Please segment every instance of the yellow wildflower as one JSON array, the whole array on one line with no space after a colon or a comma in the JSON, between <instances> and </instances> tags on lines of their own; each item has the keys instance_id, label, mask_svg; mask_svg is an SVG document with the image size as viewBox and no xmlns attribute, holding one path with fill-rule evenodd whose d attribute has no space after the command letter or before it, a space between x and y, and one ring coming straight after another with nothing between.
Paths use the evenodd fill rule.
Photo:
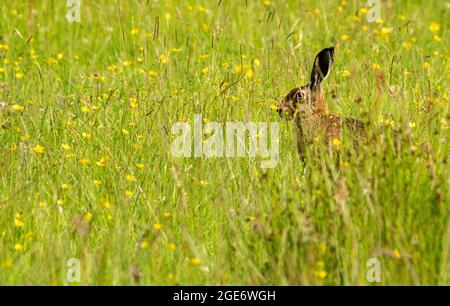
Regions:
<instances>
[{"instance_id":1,"label":"yellow wildflower","mask_svg":"<svg viewBox=\"0 0 450 306\"><path fill-rule=\"evenodd\" d=\"M163 54L163 55L160 56L160 59L161 63L166 64L169 62L169 58L168 56Z\"/></svg>"},{"instance_id":2,"label":"yellow wildflower","mask_svg":"<svg viewBox=\"0 0 450 306\"><path fill-rule=\"evenodd\" d=\"M192 264L195 265L200 265L201 264L201 260L197 258L192 258L191 261Z\"/></svg>"},{"instance_id":3,"label":"yellow wildflower","mask_svg":"<svg viewBox=\"0 0 450 306\"><path fill-rule=\"evenodd\" d=\"M45 148L44 147L40 145L36 145L33 149L34 152L38 154L43 154L45 152Z\"/></svg>"},{"instance_id":4,"label":"yellow wildflower","mask_svg":"<svg viewBox=\"0 0 450 306\"><path fill-rule=\"evenodd\" d=\"M152 226L154 230L158 231L162 229L163 225L162 227L162 224L158 223L154 223L156 224L152 224L154 225Z\"/></svg>"},{"instance_id":5,"label":"yellow wildflower","mask_svg":"<svg viewBox=\"0 0 450 306\"><path fill-rule=\"evenodd\" d=\"M436 32L440 30L440 24L436 23L437 22L432 22L429 26L429 30L432 32Z\"/></svg>"},{"instance_id":6,"label":"yellow wildflower","mask_svg":"<svg viewBox=\"0 0 450 306\"><path fill-rule=\"evenodd\" d=\"M110 207L110 202L108 201L104 201L102 204L102 205L105 209L109 209Z\"/></svg>"},{"instance_id":7,"label":"yellow wildflower","mask_svg":"<svg viewBox=\"0 0 450 306\"><path fill-rule=\"evenodd\" d=\"M343 72L342 70L341 76L345 78L349 77L351 74L348 70L344 70Z\"/></svg>"},{"instance_id":8,"label":"yellow wildflower","mask_svg":"<svg viewBox=\"0 0 450 306\"><path fill-rule=\"evenodd\" d=\"M27 134L25 134L20 137L21 141L26 142L30 139L30 136Z\"/></svg>"},{"instance_id":9,"label":"yellow wildflower","mask_svg":"<svg viewBox=\"0 0 450 306\"><path fill-rule=\"evenodd\" d=\"M126 178L127 181L130 182L135 182L136 181L136 177L132 175L127 175Z\"/></svg>"},{"instance_id":10,"label":"yellow wildflower","mask_svg":"<svg viewBox=\"0 0 450 306\"><path fill-rule=\"evenodd\" d=\"M154 78L158 77L158 72L153 71L149 71L148 74L148 75L150 78Z\"/></svg>"},{"instance_id":11,"label":"yellow wildflower","mask_svg":"<svg viewBox=\"0 0 450 306\"><path fill-rule=\"evenodd\" d=\"M92 138L92 134L84 132L83 131L82 136L83 138L89 140Z\"/></svg>"},{"instance_id":12,"label":"yellow wildflower","mask_svg":"<svg viewBox=\"0 0 450 306\"><path fill-rule=\"evenodd\" d=\"M22 215L19 213L18 213L15 215L14 222L15 227L20 228L24 227L25 224L24 224Z\"/></svg>"},{"instance_id":13,"label":"yellow wildflower","mask_svg":"<svg viewBox=\"0 0 450 306\"><path fill-rule=\"evenodd\" d=\"M84 214L83 218L86 222L90 222L92 219L93 215L89 212L88 212Z\"/></svg>"},{"instance_id":14,"label":"yellow wildflower","mask_svg":"<svg viewBox=\"0 0 450 306\"><path fill-rule=\"evenodd\" d=\"M412 43L408 42L403 42L402 45L405 49L409 50L413 47Z\"/></svg>"},{"instance_id":15,"label":"yellow wildflower","mask_svg":"<svg viewBox=\"0 0 450 306\"><path fill-rule=\"evenodd\" d=\"M338 150L341 148L342 144L340 140L336 138L332 140L334 141L332 142L335 148Z\"/></svg>"},{"instance_id":16,"label":"yellow wildflower","mask_svg":"<svg viewBox=\"0 0 450 306\"><path fill-rule=\"evenodd\" d=\"M22 252L24 250L24 246L22 244L18 243L16 244L15 244L14 248L16 252Z\"/></svg>"},{"instance_id":17,"label":"yellow wildflower","mask_svg":"<svg viewBox=\"0 0 450 306\"><path fill-rule=\"evenodd\" d=\"M326 271L322 270L318 271L317 271L314 273L316 277L320 278L321 279L325 279L327 277L328 273Z\"/></svg>"},{"instance_id":18,"label":"yellow wildflower","mask_svg":"<svg viewBox=\"0 0 450 306\"><path fill-rule=\"evenodd\" d=\"M149 247L149 243L147 239L144 239L141 243L141 248L143 249L147 249Z\"/></svg>"},{"instance_id":19,"label":"yellow wildflower","mask_svg":"<svg viewBox=\"0 0 450 306\"><path fill-rule=\"evenodd\" d=\"M25 108L23 106L16 104L12 105L11 108L15 111L23 111Z\"/></svg>"},{"instance_id":20,"label":"yellow wildflower","mask_svg":"<svg viewBox=\"0 0 450 306\"><path fill-rule=\"evenodd\" d=\"M90 164L90 160L86 158L84 158L80 160L80 164L85 166Z\"/></svg>"}]
</instances>

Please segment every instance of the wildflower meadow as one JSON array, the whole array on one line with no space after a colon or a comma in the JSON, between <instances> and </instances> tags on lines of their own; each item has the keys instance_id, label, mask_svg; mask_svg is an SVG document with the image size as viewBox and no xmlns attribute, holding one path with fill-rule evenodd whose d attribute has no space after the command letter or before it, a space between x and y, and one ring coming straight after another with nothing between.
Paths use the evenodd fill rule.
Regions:
<instances>
[{"instance_id":1,"label":"wildflower meadow","mask_svg":"<svg viewBox=\"0 0 450 306\"><path fill-rule=\"evenodd\" d=\"M377 1L335 0L130 0L68 1L34 0L12 1L0 0L0 285L382 285L450 285L449 53L448 39L450 3L443 0ZM334 47L334 65L323 85L329 112L365 121L368 141L355 149L346 134L327 145L318 137L308 145L305 160L298 156L294 123L278 116L278 105L292 88L308 84L316 53L327 47ZM234 141L226 132L244 127L244 142ZM386 131L395 130L396 140Z\"/></svg>"}]
</instances>

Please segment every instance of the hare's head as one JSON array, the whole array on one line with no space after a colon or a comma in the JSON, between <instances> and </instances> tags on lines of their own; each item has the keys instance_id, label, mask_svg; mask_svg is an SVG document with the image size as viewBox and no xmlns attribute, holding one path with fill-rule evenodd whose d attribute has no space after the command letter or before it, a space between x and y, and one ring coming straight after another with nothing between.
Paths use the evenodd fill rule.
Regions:
<instances>
[{"instance_id":1,"label":"hare's head","mask_svg":"<svg viewBox=\"0 0 450 306\"><path fill-rule=\"evenodd\" d=\"M278 110L280 116L291 120L300 114L310 112L326 112L326 106L324 94L322 87L322 81L328 77L334 62L334 48L332 47L323 50L317 55L314 62L310 80L310 84L292 90L279 105Z\"/></svg>"}]
</instances>

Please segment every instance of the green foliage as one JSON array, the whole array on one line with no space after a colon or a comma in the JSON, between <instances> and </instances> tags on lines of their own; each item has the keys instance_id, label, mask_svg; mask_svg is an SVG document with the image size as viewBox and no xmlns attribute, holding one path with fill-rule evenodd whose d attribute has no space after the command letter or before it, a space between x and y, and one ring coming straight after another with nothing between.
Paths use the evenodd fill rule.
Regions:
<instances>
[{"instance_id":1,"label":"green foliage","mask_svg":"<svg viewBox=\"0 0 450 306\"><path fill-rule=\"evenodd\" d=\"M367 285L367 260L377 258L381 261L382 285L450 285L449 102L448 8L443 1L382 1L380 22L368 23L362 1L250 1L234 0L212 1L103 0L82 2L81 23L66 22L66 1L1 1L0 10L0 284L66 284L67 260L77 257L81 263L81 284L88 285L323 285ZM307 83L315 53L333 44L336 48L336 65L324 85L330 110L345 116L359 118L370 123L368 144L355 153L347 138L330 153L319 140L310 146L305 164L297 157L293 123L281 120L274 110L277 101L293 88ZM278 168L261 170L258 159L178 159L171 156L171 124L180 121L192 122L194 113L217 123L248 121L263 122L280 121L282 135ZM394 148L389 131L392 127L400 132L398 149Z\"/></svg>"}]
</instances>

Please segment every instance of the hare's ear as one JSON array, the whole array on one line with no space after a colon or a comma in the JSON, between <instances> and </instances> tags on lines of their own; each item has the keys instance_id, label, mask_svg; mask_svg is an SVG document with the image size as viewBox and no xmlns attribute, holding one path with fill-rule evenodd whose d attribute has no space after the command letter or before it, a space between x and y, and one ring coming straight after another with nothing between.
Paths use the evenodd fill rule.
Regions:
<instances>
[{"instance_id":1,"label":"hare's ear","mask_svg":"<svg viewBox=\"0 0 450 306\"><path fill-rule=\"evenodd\" d=\"M321 51L316 57L314 63L312 71L311 76L310 84L311 88L315 87L321 84L321 82L327 78L330 72L334 62L334 48L330 47Z\"/></svg>"}]
</instances>

